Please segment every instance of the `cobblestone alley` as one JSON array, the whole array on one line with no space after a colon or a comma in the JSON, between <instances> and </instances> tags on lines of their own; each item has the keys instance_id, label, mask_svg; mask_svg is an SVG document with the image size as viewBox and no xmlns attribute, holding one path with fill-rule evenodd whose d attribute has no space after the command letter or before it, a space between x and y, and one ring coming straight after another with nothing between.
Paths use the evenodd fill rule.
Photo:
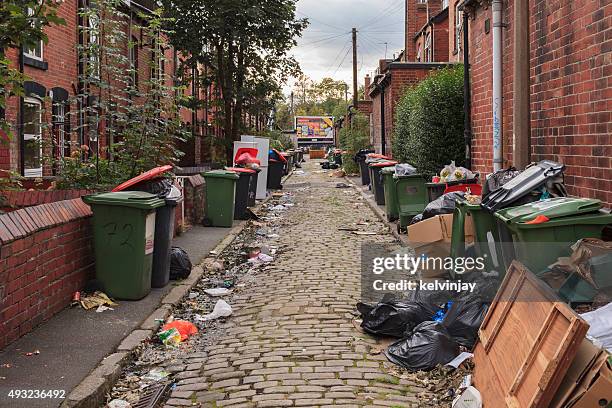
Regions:
<instances>
[{"instance_id":1,"label":"cobblestone alley","mask_svg":"<svg viewBox=\"0 0 612 408\"><path fill-rule=\"evenodd\" d=\"M353 188L335 188L343 180L318 171L319 165L311 160L305 165L304 174L295 174L287 182L284 190L292 192L295 205L285 213L277 244L288 248L250 285L230 299L234 313L224 326L226 331L219 341L194 354L185 356L186 369L175 376L180 379L165 406L194 406L270 407L383 406L402 407L417 406L415 394L419 388L386 372L390 364L378 350L377 341L356 329L353 322L355 306L360 294L360 246L367 242L393 243L392 235L385 232L378 235L356 235L339 229L360 219L369 221L368 230L384 231L384 227Z\"/></svg>"}]
</instances>

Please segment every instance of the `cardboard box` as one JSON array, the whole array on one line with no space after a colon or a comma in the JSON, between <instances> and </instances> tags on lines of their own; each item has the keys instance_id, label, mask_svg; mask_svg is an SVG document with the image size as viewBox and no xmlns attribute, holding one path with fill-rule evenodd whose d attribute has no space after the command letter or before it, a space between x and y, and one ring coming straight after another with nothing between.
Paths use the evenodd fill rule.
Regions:
<instances>
[{"instance_id":1,"label":"cardboard box","mask_svg":"<svg viewBox=\"0 0 612 408\"><path fill-rule=\"evenodd\" d=\"M606 407L612 404L612 369L610 361L610 355L604 350L595 346L591 341L585 338L579 348L576 356L561 383L551 403L549 408L583 408Z\"/></svg>"},{"instance_id":2,"label":"cardboard box","mask_svg":"<svg viewBox=\"0 0 612 408\"><path fill-rule=\"evenodd\" d=\"M452 234L453 214L445 214L436 216L422 221L418 223L408 226L408 236L411 246L416 249L422 246L434 243L450 243L452 239ZM465 225L465 238L466 242L473 242L474 238L474 227L471 217L467 217Z\"/></svg>"},{"instance_id":3,"label":"cardboard box","mask_svg":"<svg viewBox=\"0 0 612 408\"><path fill-rule=\"evenodd\" d=\"M408 237L410 241L410 245L414 248L418 255L424 255L429 258L433 258L442 259L450 256L450 245L452 238L452 234L453 214L446 214L430 218L408 227ZM447 276L447 270L443 267L439 265L431 266L422 269L422 277L427 278L435 278ZM466 218L465 233L465 239L467 243L474 242L474 230L473 223L471 218Z\"/></svg>"}]
</instances>

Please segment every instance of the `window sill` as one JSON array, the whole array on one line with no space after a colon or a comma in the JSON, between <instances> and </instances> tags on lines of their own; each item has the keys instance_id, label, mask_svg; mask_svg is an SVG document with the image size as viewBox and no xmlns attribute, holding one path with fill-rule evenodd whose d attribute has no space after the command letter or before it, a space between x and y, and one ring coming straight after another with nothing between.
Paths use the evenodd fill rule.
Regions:
<instances>
[{"instance_id":1,"label":"window sill","mask_svg":"<svg viewBox=\"0 0 612 408\"><path fill-rule=\"evenodd\" d=\"M28 66L42 70L48 70L48 63L45 61L38 60L25 55L23 55L23 59L24 65Z\"/></svg>"}]
</instances>

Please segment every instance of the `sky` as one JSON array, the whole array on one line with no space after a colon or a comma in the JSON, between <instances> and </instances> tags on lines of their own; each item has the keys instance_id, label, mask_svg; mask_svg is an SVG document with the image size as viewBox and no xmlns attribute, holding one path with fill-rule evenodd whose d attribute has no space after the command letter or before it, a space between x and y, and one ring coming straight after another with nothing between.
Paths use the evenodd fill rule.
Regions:
<instances>
[{"instance_id":1,"label":"sky","mask_svg":"<svg viewBox=\"0 0 612 408\"><path fill-rule=\"evenodd\" d=\"M378 61L386 56L390 58L403 50L404 34L404 0L299 0L297 4L297 18L309 18L310 24L298 41L298 46L291 51L300 64L305 75L316 81L326 77L345 81L352 87L352 65L351 28L356 27L358 31L358 55L357 59L359 85L363 84L365 75L370 74L376 69ZM289 93L295 81L291 81L284 89Z\"/></svg>"}]
</instances>

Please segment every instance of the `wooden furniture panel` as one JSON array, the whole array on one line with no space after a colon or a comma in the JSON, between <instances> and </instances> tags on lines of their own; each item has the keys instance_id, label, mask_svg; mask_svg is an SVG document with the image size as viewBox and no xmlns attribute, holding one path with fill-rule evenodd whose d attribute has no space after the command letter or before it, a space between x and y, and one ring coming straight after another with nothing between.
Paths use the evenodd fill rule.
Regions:
<instances>
[{"instance_id":1,"label":"wooden furniture panel","mask_svg":"<svg viewBox=\"0 0 612 408\"><path fill-rule=\"evenodd\" d=\"M588 324L557 298L554 292L546 286L520 263L514 262L509 269L499 290L480 329L480 340L475 349L475 365L474 378L475 384L482 394L485 408L497 408L505 405L514 408L544 408L548 406L588 329Z\"/></svg>"}]
</instances>

